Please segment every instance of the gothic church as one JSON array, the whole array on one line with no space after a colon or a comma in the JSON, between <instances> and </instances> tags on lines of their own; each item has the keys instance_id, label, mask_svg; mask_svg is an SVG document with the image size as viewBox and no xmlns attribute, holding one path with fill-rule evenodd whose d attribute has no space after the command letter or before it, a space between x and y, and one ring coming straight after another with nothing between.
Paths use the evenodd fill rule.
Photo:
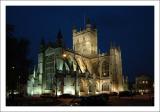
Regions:
<instances>
[{"instance_id":1,"label":"gothic church","mask_svg":"<svg viewBox=\"0 0 160 112\"><path fill-rule=\"evenodd\" d=\"M38 55L38 64L35 68L33 73L29 77L27 87L27 91L28 95L40 95L45 93L49 93L55 95L67 94L80 95L80 96L85 95L91 95L103 93L118 92L127 90L127 78L124 78L122 71L122 63L121 52L120 48L115 46L111 45L109 51L106 53L99 54L98 50L98 41L97 28L91 24L89 19L86 19L85 29L78 31L74 26L72 30L73 48L68 50L65 46L61 32L58 33L56 42L47 44L43 41L41 42L40 47L40 51Z\"/></svg>"}]
</instances>

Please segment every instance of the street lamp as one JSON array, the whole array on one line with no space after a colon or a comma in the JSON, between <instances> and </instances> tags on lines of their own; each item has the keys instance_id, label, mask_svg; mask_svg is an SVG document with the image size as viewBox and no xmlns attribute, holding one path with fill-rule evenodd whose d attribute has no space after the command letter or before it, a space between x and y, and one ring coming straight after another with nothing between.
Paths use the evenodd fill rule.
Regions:
<instances>
[{"instance_id":1,"label":"street lamp","mask_svg":"<svg viewBox=\"0 0 160 112\"><path fill-rule=\"evenodd\" d=\"M15 68L13 65L12 69L14 70Z\"/></svg>"}]
</instances>

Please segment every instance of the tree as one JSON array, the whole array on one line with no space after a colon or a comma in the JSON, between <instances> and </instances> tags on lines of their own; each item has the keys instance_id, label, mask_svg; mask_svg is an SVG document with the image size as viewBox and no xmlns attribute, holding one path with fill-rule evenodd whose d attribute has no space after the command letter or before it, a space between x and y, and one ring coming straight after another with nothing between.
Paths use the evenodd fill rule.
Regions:
<instances>
[{"instance_id":1,"label":"tree","mask_svg":"<svg viewBox=\"0 0 160 112\"><path fill-rule=\"evenodd\" d=\"M19 39L17 39L14 35L14 26L12 25L7 24L6 27L6 83L7 91L11 91L13 95L14 90L20 90L20 84L22 85L26 85L29 72L29 66L31 62L27 57L29 49L28 50L29 45L29 41L28 40L23 38Z\"/></svg>"}]
</instances>

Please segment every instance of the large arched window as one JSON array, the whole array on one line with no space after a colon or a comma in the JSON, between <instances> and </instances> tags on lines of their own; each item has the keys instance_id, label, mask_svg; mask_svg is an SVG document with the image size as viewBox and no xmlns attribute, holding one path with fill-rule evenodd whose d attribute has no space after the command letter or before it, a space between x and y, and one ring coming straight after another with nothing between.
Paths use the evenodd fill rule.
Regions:
<instances>
[{"instance_id":1,"label":"large arched window","mask_svg":"<svg viewBox=\"0 0 160 112\"><path fill-rule=\"evenodd\" d=\"M104 83L102 86L102 91L109 91L109 84L108 83Z\"/></svg>"},{"instance_id":2,"label":"large arched window","mask_svg":"<svg viewBox=\"0 0 160 112\"><path fill-rule=\"evenodd\" d=\"M105 61L102 63L102 76L107 77L109 76L109 62Z\"/></svg>"}]
</instances>

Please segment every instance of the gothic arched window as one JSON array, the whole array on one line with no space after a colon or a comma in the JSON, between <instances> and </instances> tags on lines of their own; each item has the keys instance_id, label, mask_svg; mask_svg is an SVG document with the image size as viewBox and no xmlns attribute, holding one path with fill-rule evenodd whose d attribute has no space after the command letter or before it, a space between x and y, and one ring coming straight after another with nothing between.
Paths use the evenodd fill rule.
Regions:
<instances>
[{"instance_id":1,"label":"gothic arched window","mask_svg":"<svg viewBox=\"0 0 160 112\"><path fill-rule=\"evenodd\" d=\"M105 61L102 63L102 76L108 77L109 75L109 62Z\"/></svg>"}]
</instances>

